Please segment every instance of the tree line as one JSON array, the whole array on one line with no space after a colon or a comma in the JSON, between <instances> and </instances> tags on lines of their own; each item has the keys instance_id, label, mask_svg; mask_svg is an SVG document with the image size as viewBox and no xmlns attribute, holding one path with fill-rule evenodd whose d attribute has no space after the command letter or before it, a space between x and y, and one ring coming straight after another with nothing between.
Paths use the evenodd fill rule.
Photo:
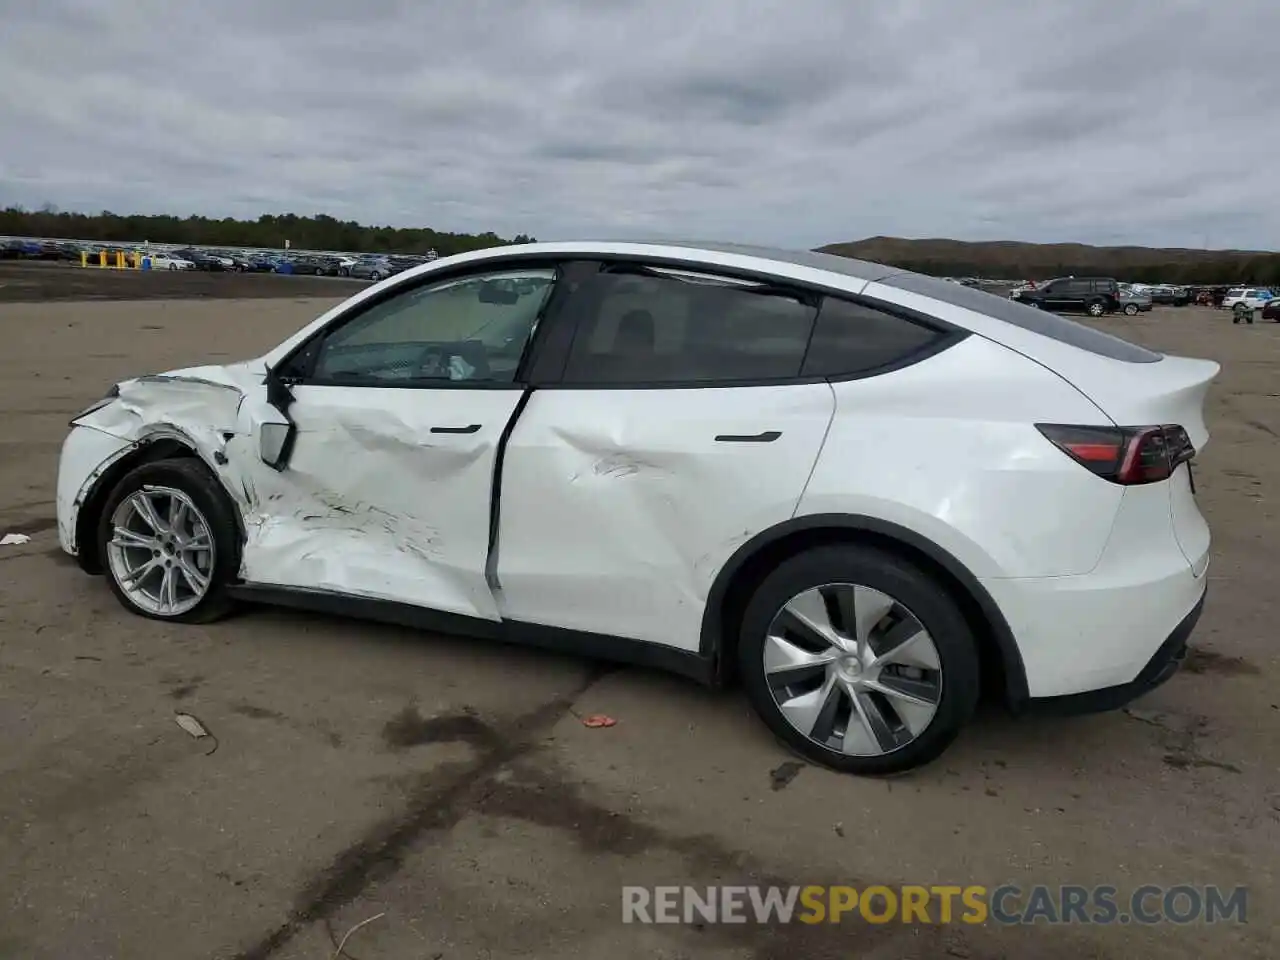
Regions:
<instances>
[{"instance_id":1,"label":"tree line","mask_svg":"<svg viewBox=\"0 0 1280 960\"><path fill-rule=\"evenodd\" d=\"M102 242L151 242L194 246L284 248L286 241L293 249L380 253L425 254L432 250L443 256L512 243L533 242L534 238L522 234L508 240L490 232L475 234L443 232L425 228L401 228L363 225L354 221L341 221L323 214L309 216L264 214L255 220L216 219L193 215L185 218L163 215L118 214L108 211L92 214L59 211L49 205L34 211L18 206L0 209L0 236L58 238Z\"/></svg>"},{"instance_id":2,"label":"tree line","mask_svg":"<svg viewBox=\"0 0 1280 960\"><path fill-rule=\"evenodd\" d=\"M265 214L254 220L185 216L62 212L48 204L37 211L14 206L0 210L0 236L59 238L104 242L152 242L182 245L282 249L287 242L294 249L378 253L425 254L432 250L443 256L512 243L532 242L535 238L522 234L507 240L491 232L476 234L443 232L430 229L363 225L355 221L341 221L327 215ZM1123 281L1183 284L1262 284L1280 286L1280 254L1237 251L1163 250L1139 248L1087 248L1080 245L972 244L956 241L907 241L890 238L871 238L860 242L833 244L822 249L829 252L868 259L935 276L1042 279L1058 276L1113 276Z\"/></svg>"}]
</instances>

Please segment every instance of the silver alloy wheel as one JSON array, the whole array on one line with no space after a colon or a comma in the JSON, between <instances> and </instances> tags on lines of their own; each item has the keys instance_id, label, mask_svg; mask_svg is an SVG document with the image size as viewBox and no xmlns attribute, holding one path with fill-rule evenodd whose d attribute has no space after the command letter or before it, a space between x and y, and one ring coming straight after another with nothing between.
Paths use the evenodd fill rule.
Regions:
<instances>
[{"instance_id":1,"label":"silver alloy wheel","mask_svg":"<svg viewBox=\"0 0 1280 960\"><path fill-rule=\"evenodd\" d=\"M160 486L144 486L121 501L112 515L112 537L108 544L108 564L116 583L135 605L153 615L165 617L178 616L194 608L208 592L214 567L215 546L208 522L187 494L179 489Z\"/></svg>"},{"instance_id":2,"label":"silver alloy wheel","mask_svg":"<svg viewBox=\"0 0 1280 960\"><path fill-rule=\"evenodd\" d=\"M1088 306L1088 311L1091 316L1100 317L1104 314L1105 308L1103 304L1099 303L1093 303Z\"/></svg>"},{"instance_id":3,"label":"silver alloy wheel","mask_svg":"<svg viewBox=\"0 0 1280 960\"><path fill-rule=\"evenodd\" d=\"M851 756L880 756L899 750L916 740L932 723L942 696L942 671L938 651L931 636L911 611L882 591L859 584L835 583L809 589L787 601L771 622L763 647L764 672L772 696L781 713L796 730L819 745Z\"/></svg>"}]
</instances>

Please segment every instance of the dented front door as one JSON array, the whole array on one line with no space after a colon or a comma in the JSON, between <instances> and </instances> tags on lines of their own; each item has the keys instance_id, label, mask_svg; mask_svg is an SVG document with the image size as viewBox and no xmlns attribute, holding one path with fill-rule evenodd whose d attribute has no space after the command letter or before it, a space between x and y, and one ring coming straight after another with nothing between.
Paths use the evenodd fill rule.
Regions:
<instances>
[{"instance_id":1,"label":"dented front door","mask_svg":"<svg viewBox=\"0 0 1280 960\"><path fill-rule=\"evenodd\" d=\"M297 431L287 470L262 472L265 489L256 492L257 516L249 516L244 563L245 580L404 602L493 621L500 617L485 580L492 478L498 442L519 401L522 389L428 389L304 384L292 387L294 401L289 410Z\"/></svg>"}]
</instances>

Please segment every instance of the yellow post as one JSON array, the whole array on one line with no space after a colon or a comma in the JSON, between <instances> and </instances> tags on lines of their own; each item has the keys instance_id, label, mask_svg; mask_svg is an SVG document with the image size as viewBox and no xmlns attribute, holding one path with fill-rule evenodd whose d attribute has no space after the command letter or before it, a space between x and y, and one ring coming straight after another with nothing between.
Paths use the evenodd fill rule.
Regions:
<instances>
[{"instance_id":1,"label":"yellow post","mask_svg":"<svg viewBox=\"0 0 1280 960\"><path fill-rule=\"evenodd\" d=\"M125 269L125 256L124 252L118 250L116 254L116 265L117 269Z\"/></svg>"},{"instance_id":2,"label":"yellow post","mask_svg":"<svg viewBox=\"0 0 1280 960\"><path fill-rule=\"evenodd\" d=\"M82 267L87 267L88 256L87 251L81 250L80 253L80 261Z\"/></svg>"},{"instance_id":3,"label":"yellow post","mask_svg":"<svg viewBox=\"0 0 1280 960\"><path fill-rule=\"evenodd\" d=\"M103 268L107 267L107 253L104 249L99 252L99 266Z\"/></svg>"}]
</instances>

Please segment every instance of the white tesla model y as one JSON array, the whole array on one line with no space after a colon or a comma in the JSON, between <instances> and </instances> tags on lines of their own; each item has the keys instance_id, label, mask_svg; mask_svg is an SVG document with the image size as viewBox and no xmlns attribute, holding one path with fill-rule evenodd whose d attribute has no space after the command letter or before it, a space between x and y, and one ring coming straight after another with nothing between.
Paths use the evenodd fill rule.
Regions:
<instances>
[{"instance_id":1,"label":"white tesla model y","mask_svg":"<svg viewBox=\"0 0 1280 960\"><path fill-rule=\"evenodd\" d=\"M1204 596L1210 535L1195 501L1190 459L1207 440L1202 408L1216 363L1157 354L1071 321L969 288L865 262L811 253L710 245L570 242L505 247L441 259L365 289L256 360L126 380L74 421L62 451L57 497L61 544L136 614L173 621L210 621L242 599L308 607L660 666L715 683L737 677L765 724L801 754L837 769L866 774L898 772L937 757L966 723L984 686L1018 710L1113 708L1168 678L1184 653Z\"/></svg>"}]
</instances>

